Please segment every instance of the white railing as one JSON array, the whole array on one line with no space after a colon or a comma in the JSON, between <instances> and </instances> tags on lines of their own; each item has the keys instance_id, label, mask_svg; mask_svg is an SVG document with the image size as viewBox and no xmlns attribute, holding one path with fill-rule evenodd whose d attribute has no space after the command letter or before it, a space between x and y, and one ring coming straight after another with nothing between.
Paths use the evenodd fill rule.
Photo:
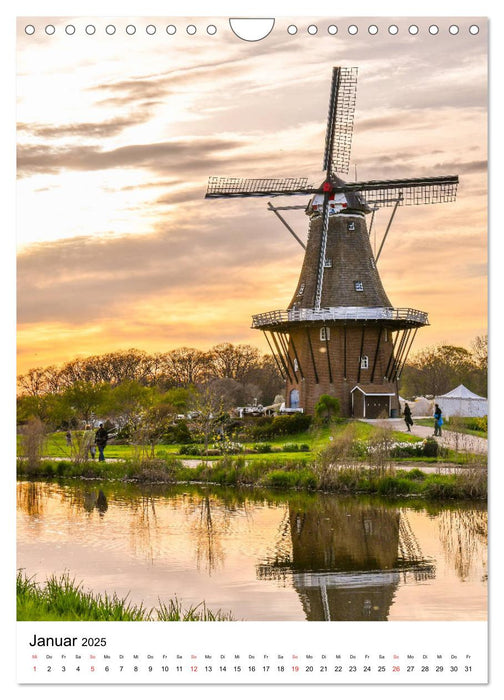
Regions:
<instances>
[{"instance_id":1,"label":"white railing","mask_svg":"<svg viewBox=\"0 0 504 700\"><path fill-rule=\"evenodd\" d=\"M254 315L252 325L253 329L262 326L308 321L339 321L380 320L403 321L417 323L424 325L428 324L428 314L419 310L408 308L378 307L327 307L329 308L313 309L306 308L287 310L277 310Z\"/></svg>"}]
</instances>

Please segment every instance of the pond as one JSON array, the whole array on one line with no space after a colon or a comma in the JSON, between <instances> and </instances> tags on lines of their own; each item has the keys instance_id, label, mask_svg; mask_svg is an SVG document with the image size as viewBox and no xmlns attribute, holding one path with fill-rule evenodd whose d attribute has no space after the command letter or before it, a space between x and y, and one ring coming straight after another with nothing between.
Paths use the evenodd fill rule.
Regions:
<instances>
[{"instance_id":1,"label":"pond","mask_svg":"<svg viewBox=\"0 0 504 700\"><path fill-rule=\"evenodd\" d=\"M210 610L230 611L236 620L485 620L487 612L487 513L485 504L471 502L434 504L412 499L395 501L370 497L228 489L193 485L151 487L109 482L74 480L66 482L18 482L17 566L42 584L49 575L67 572L88 591L114 593L150 608L175 597L186 607L205 601Z\"/></svg>"}]
</instances>

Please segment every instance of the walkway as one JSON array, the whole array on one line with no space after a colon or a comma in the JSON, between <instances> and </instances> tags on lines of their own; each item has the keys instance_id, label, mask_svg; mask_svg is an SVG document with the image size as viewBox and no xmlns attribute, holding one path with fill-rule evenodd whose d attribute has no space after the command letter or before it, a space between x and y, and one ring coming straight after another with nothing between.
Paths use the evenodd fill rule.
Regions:
<instances>
[{"instance_id":1,"label":"walkway","mask_svg":"<svg viewBox=\"0 0 504 700\"><path fill-rule=\"evenodd\" d=\"M441 438L436 438L442 446L456 450L460 452L484 454L488 452L488 440L484 438L442 429L442 434ZM396 431L407 433L407 429L403 419L360 419L366 422L391 428ZM433 428L416 424L414 416L413 418L414 424L410 434L423 438L433 436Z\"/></svg>"}]
</instances>

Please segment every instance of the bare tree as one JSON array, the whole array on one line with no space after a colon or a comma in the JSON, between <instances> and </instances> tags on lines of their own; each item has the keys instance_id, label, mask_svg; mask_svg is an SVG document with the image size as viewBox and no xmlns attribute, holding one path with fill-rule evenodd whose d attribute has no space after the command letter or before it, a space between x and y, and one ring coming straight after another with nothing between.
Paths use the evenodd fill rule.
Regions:
<instances>
[{"instance_id":1,"label":"bare tree","mask_svg":"<svg viewBox=\"0 0 504 700\"><path fill-rule=\"evenodd\" d=\"M222 378L233 379L237 381L243 381L248 373L252 370L260 366L260 354L258 349L249 345L233 345L230 343L223 343L213 347L209 352L209 369L212 375L217 378Z\"/></svg>"}]
</instances>

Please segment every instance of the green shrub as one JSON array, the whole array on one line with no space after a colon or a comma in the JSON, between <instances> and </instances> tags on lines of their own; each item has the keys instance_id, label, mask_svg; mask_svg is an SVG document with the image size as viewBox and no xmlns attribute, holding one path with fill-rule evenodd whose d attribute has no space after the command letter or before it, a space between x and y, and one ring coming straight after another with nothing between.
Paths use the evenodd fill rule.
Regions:
<instances>
[{"instance_id":1,"label":"green shrub","mask_svg":"<svg viewBox=\"0 0 504 700\"><path fill-rule=\"evenodd\" d=\"M417 468L416 468L409 471L402 473L403 478L410 480L416 480L421 481L425 480L426 476L427 476L424 472Z\"/></svg>"},{"instance_id":2,"label":"green shrub","mask_svg":"<svg viewBox=\"0 0 504 700\"><path fill-rule=\"evenodd\" d=\"M312 417L308 415L300 413L289 415L283 415L272 417L266 417L260 418L252 429L252 436L257 439L266 438L277 436L294 434L308 430L312 421Z\"/></svg>"},{"instance_id":3,"label":"green shrub","mask_svg":"<svg viewBox=\"0 0 504 700\"><path fill-rule=\"evenodd\" d=\"M171 444L188 443L192 442L192 435L185 421L181 420L168 427L164 432L161 440L162 444Z\"/></svg>"},{"instance_id":4,"label":"green shrub","mask_svg":"<svg viewBox=\"0 0 504 700\"><path fill-rule=\"evenodd\" d=\"M456 484L456 480L453 478L448 478L442 475L430 475L425 485L424 494L429 498L436 499L453 498L457 498L460 494Z\"/></svg>"},{"instance_id":5,"label":"green shrub","mask_svg":"<svg viewBox=\"0 0 504 700\"><path fill-rule=\"evenodd\" d=\"M272 452L272 448L271 444L267 443L258 443L254 445L254 450L258 453L270 453Z\"/></svg>"},{"instance_id":6,"label":"green shrub","mask_svg":"<svg viewBox=\"0 0 504 700\"><path fill-rule=\"evenodd\" d=\"M299 447L297 443L288 443L283 445L282 451L285 452L297 452L299 451Z\"/></svg>"},{"instance_id":7,"label":"green shrub","mask_svg":"<svg viewBox=\"0 0 504 700\"><path fill-rule=\"evenodd\" d=\"M422 452L424 456L429 457L437 457L439 454L439 445L437 441L432 437L428 437L424 442Z\"/></svg>"},{"instance_id":8,"label":"green shrub","mask_svg":"<svg viewBox=\"0 0 504 700\"><path fill-rule=\"evenodd\" d=\"M388 495L407 494L411 492L411 482L410 480L393 476L386 476L379 480L377 490L380 495Z\"/></svg>"},{"instance_id":9,"label":"green shrub","mask_svg":"<svg viewBox=\"0 0 504 700\"><path fill-rule=\"evenodd\" d=\"M197 445L184 444L186 445L181 445L177 453L181 455L196 456L201 456L202 452L201 447Z\"/></svg>"},{"instance_id":10,"label":"green shrub","mask_svg":"<svg viewBox=\"0 0 504 700\"><path fill-rule=\"evenodd\" d=\"M301 443L299 446L299 451L308 452L311 450L310 445L306 443Z\"/></svg>"},{"instance_id":11,"label":"green shrub","mask_svg":"<svg viewBox=\"0 0 504 700\"><path fill-rule=\"evenodd\" d=\"M298 475L294 471L273 470L265 475L264 481L265 485L274 488L291 488L297 485L298 481Z\"/></svg>"},{"instance_id":12,"label":"green shrub","mask_svg":"<svg viewBox=\"0 0 504 700\"><path fill-rule=\"evenodd\" d=\"M298 486L309 490L313 490L317 488L318 484L317 479L314 473L307 469L302 469L298 474Z\"/></svg>"}]
</instances>

